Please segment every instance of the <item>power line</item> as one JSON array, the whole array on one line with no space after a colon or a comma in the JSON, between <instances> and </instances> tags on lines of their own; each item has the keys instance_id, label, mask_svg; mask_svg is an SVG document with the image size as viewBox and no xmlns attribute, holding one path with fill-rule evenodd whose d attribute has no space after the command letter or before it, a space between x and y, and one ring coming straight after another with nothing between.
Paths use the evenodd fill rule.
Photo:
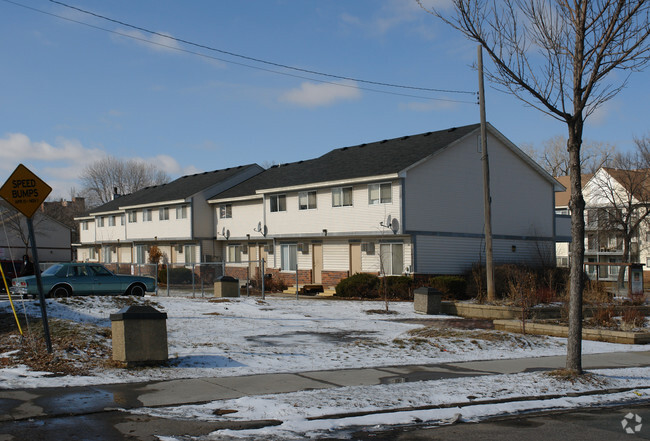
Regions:
<instances>
[{"instance_id":1,"label":"power line","mask_svg":"<svg viewBox=\"0 0 650 441\"><path fill-rule=\"evenodd\" d=\"M472 101L448 99L394 92L362 87L355 85L318 79L242 63L217 57L171 45L153 41L130 34L110 29L35 8L10 0L2 0L2 1L34 11L95 29L165 48L227 63L268 72L342 87L346 87L380 93L420 99L467 104L478 104ZM385 83L352 78L303 69L246 56L218 49L184 40L119 21L53 0L48 0L53 3L112 22L174 41L217 52L245 59L286 69L354 82L358 82L389 87L399 88L423 91L466 94L476 95L476 92L426 88Z\"/></svg>"},{"instance_id":2,"label":"power line","mask_svg":"<svg viewBox=\"0 0 650 441\"><path fill-rule=\"evenodd\" d=\"M134 25L99 14L55 0L48 0L51 2L76 11L118 24L150 34L207 50L260 63L282 68L320 76L324 76L341 80L345 80L381 86L433 92L437 92L463 94L475 94L475 91L467 91L429 88L403 85L373 81L337 75L311 70L296 67L252 57L220 49L164 34L142 27Z\"/></svg>"}]
</instances>

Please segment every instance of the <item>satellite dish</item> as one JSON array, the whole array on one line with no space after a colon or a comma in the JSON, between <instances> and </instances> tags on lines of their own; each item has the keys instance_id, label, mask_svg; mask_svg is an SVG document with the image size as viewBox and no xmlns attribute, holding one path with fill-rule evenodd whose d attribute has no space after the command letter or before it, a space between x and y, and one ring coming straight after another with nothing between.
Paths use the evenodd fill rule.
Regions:
<instances>
[{"instance_id":1,"label":"satellite dish","mask_svg":"<svg viewBox=\"0 0 650 441\"><path fill-rule=\"evenodd\" d=\"M261 222L262 221L258 222L257 228L256 230L257 232L261 232L262 231L262 227Z\"/></svg>"},{"instance_id":2,"label":"satellite dish","mask_svg":"<svg viewBox=\"0 0 650 441\"><path fill-rule=\"evenodd\" d=\"M385 226L389 227L391 225L392 219L390 214L389 214L386 219L385 224Z\"/></svg>"},{"instance_id":3,"label":"satellite dish","mask_svg":"<svg viewBox=\"0 0 650 441\"><path fill-rule=\"evenodd\" d=\"M229 239L230 235L230 230L226 230L225 235L226 239Z\"/></svg>"},{"instance_id":4,"label":"satellite dish","mask_svg":"<svg viewBox=\"0 0 650 441\"><path fill-rule=\"evenodd\" d=\"M396 234L399 230L399 221L395 218L394 217L390 223L390 227L394 234Z\"/></svg>"}]
</instances>

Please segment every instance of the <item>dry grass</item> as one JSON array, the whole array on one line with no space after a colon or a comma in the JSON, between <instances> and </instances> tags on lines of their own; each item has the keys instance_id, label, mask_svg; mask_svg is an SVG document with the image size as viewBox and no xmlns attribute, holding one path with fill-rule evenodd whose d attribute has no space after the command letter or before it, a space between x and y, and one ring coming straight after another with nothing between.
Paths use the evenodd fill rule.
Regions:
<instances>
[{"instance_id":1,"label":"dry grass","mask_svg":"<svg viewBox=\"0 0 650 441\"><path fill-rule=\"evenodd\" d=\"M86 375L94 369L115 366L112 360L111 329L59 319L48 319L53 353L47 353L42 323L40 319L22 317L20 321L24 336L20 337L13 314L0 314L0 353L6 354L0 358L0 366L7 367L21 365L25 365L36 371L52 372L52 376L69 375Z\"/></svg>"}]
</instances>

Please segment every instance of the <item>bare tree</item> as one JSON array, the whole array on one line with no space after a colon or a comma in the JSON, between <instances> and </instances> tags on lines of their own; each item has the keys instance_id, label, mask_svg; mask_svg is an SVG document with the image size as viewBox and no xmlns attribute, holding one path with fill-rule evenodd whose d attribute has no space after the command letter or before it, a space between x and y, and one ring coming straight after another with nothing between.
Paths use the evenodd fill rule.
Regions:
<instances>
[{"instance_id":1,"label":"bare tree","mask_svg":"<svg viewBox=\"0 0 650 441\"><path fill-rule=\"evenodd\" d=\"M445 14L435 9L426 9L419 0L415 0L425 9L482 46L486 50L494 64L493 69L488 69L487 76L499 89L511 93L526 103L546 114L565 123L567 127L571 197L570 201L572 233L570 280L569 333L567 348L567 370L578 374L582 373L581 341L582 333L582 307L584 247L584 202L581 179L581 149L585 119L601 105L616 95L626 84L626 78L621 80L610 74L616 70L640 70L646 66L650 58L648 39L650 32L650 0L452 0L454 12Z\"/></svg>"},{"instance_id":2,"label":"bare tree","mask_svg":"<svg viewBox=\"0 0 650 441\"><path fill-rule=\"evenodd\" d=\"M642 162L643 168L650 168L650 133L643 137L634 139L637 151L641 158Z\"/></svg>"},{"instance_id":3,"label":"bare tree","mask_svg":"<svg viewBox=\"0 0 650 441\"><path fill-rule=\"evenodd\" d=\"M21 213L7 203L0 202L0 220L6 229L6 234L9 236L7 242L7 247L11 247L11 237L16 237L24 248L23 255L31 255L30 246L30 240L26 217ZM49 235L49 230L44 222L45 218L37 209L32 218L34 230L46 236Z\"/></svg>"},{"instance_id":4,"label":"bare tree","mask_svg":"<svg viewBox=\"0 0 650 441\"><path fill-rule=\"evenodd\" d=\"M547 171L553 176L568 176L570 171L569 165L570 161L569 154L567 148L567 139L560 135L558 135L544 141L541 151L537 150L533 146L529 146L526 152L542 166ZM594 174L600 167L604 167L612 165L612 161L616 151L615 145L599 142L584 142L581 148L581 169L583 173Z\"/></svg>"},{"instance_id":5,"label":"bare tree","mask_svg":"<svg viewBox=\"0 0 650 441\"><path fill-rule=\"evenodd\" d=\"M133 159L126 160L108 156L85 167L80 178L83 185L83 193L87 196L87 206L96 206L111 201L116 189L118 194L125 195L149 186L163 184L170 181L170 177L156 165Z\"/></svg>"},{"instance_id":6,"label":"bare tree","mask_svg":"<svg viewBox=\"0 0 650 441\"><path fill-rule=\"evenodd\" d=\"M642 165L643 157L637 152L631 152L626 154L618 154L614 160L616 168L604 168L596 174L589 184L594 186L587 208L588 214L588 221L595 224L599 245L613 241L623 248L622 263L632 262L638 250L634 250L632 246L633 240L637 238L640 231L650 218L650 170L646 168L638 168ZM624 280L626 267L622 266L618 274L619 287Z\"/></svg>"}]
</instances>

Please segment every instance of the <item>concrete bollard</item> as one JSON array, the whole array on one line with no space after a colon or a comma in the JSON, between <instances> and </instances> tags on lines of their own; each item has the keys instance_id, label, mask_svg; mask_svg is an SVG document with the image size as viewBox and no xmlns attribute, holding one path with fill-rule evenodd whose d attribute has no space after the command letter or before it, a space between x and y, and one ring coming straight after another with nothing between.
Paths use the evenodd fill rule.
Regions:
<instances>
[{"instance_id":1,"label":"concrete bollard","mask_svg":"<svg viewBox=\"0 0 650 441\"><path fill-rule=\"evenodd\" d=\"M441 313L441 305L442 293L434 288L423 287L415 289L414 293L414 309L416 313L429 314L436 315Z\"/></svg>"},{"instance_id":2,"label":"concrete bollard","mask_svg":"<svg viewBox=\"0 0 650 441\"><path fill-rule=\"evenodd\" d=\"M110 315L112 330L113 359L124 363L128 366L159 364L168 361L168 349L166 323L167 314L158 311L150 306L133 305L122 309L116 313Z\"/></svg>"},{"instance_id":3,"label":"concrete bollard","mask_svg":"<svg viewBox=\"0 0 650 441\"><path fill-rule=\"evenodd\" d=\"M235 278L228 276L220 276L214 283L214 297L240 297L239 280Z\"/></svg>"}]
</instances>

